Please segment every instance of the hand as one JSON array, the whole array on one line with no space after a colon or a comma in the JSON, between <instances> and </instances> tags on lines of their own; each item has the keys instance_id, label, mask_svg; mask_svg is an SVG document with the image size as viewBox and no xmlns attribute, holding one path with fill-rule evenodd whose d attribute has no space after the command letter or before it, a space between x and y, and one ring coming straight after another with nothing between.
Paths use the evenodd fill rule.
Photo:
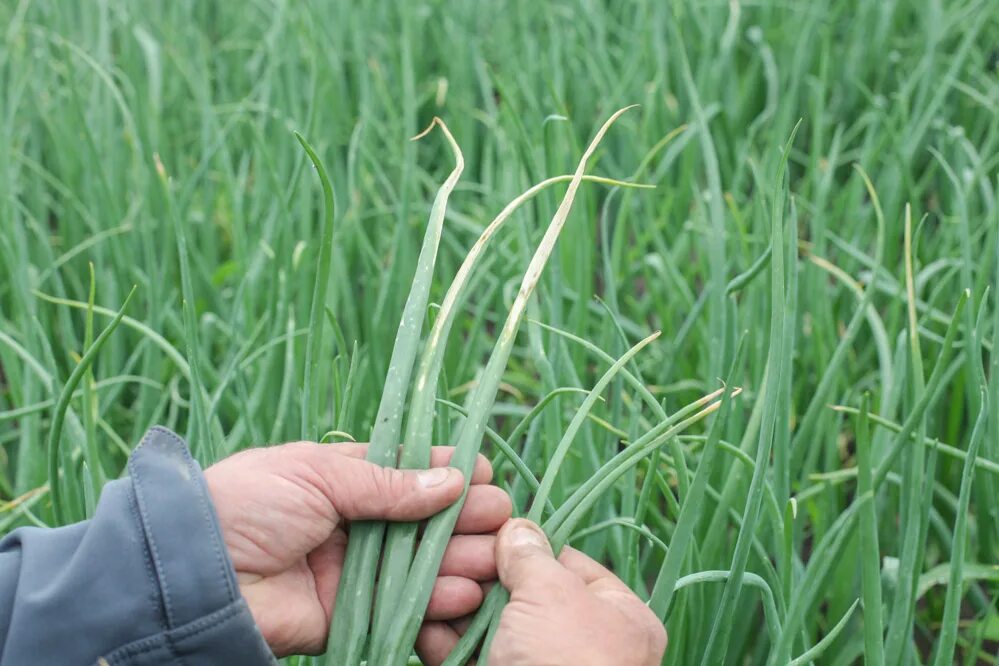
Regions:
<instances>
[{"instance_id":1,"label":"hand","mask_svg":"<svg viewBox=\"0 0 999 666\"><path fill-rule=\"evenodd\" d=\"M403 471L379 467L364 460L366 445L327 445L295 443L243 451L208 468L204 474L220 520L222 534L235 568L239 587L264 637L276 655L317 654L324 651L346 549L350 520L416 521L426 519L454 502L461 494L464 479L458 470L446 467L454 450L447 447L434 447L430 471ZM496 579L493 533L511 516L511 501L501 489L488 485L493 472L485 458L478 457L469 492L443 561L426 614L427 621L446 621L466 615L477 609L483 597L480 582Z\"/></svg>"},{"instance_id":2,"label":"hand","mask_svg":"<svg viewBox=\"0 0 999 666\"><path fill-rule=\"evenodd\" d=\"M510 593L510 600L502 614L489 656L490 666L577 666L585 664L613 664L623 666L659 666L667 644L666 632L659 620L634 593L609 571L579 551L566 547L556 560L544 533L530 521L515 518L502 527L497 537L496 558L500 580ZM425 652L435 648L435 658L442 660L457 639L457 632L447 635L441 627L432 646L425 645Z\"/></svg>"}]
</instances>

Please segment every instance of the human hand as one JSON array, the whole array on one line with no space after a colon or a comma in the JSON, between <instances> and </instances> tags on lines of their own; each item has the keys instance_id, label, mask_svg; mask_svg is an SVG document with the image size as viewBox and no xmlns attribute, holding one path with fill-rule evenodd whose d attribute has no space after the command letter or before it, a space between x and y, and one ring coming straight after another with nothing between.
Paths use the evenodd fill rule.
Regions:
<instances>
[{"instance_id":1,"label":"human hand","mask_svg":"<svg viewBox=\"0 0 999 666\"><path fill-rule=\"evenodd\" d=\"M542 531L530 521L518 519L508 522L499 532L496 544L496 558L500 580L510 593L510 600L502 614L489 656L491 666L576 666L587 664L630 666L659 666L667 644L666 632L659 620L629 588L608 570L579 551L566 547L557 560Z\"/></svg>"},{"instance_id":2,"label":"human hand","mask_svg":"<svg viewBox=\"0 0 999 666\"><path fill-rule=\"evenodd\" d=\"M317 654L324 650L349 535L349 520L415 521L426 519L454 502L461 494L464 479L458 470L446 467L454 450L449 447L433 447L430 471L403 471L379 467L364 460L367 445L297 443L243 451L208 468L204 474L219 518L222 534L236 571L238 585L264 637L276 655ZM444 622L476 611L482 600L481 582L496 579L493 533L511 516L511 501L503 491L489 484L493 470L482 455L476 462L469 492L444 557L425 617L429 622Z\"/></svg>"}]
</instances>

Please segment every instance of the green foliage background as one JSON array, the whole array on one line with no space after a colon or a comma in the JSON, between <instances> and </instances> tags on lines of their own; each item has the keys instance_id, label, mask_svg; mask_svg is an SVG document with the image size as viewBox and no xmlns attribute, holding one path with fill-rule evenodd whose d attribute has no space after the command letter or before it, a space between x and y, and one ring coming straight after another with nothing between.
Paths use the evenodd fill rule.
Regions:
<instances>
[{"instance_id":1,"label":"green foliage background","mask_svg":"<svg viewBox=\"0 0 999 666\"><path fill-rule=\"evenodd\" d=\"M317 178L291 131L299 130L323 155L339 196L326 329L316 387L323 408L316 429L367 438L433 194L452 162L439 137L409 142L437 114L449 124L468 163L448 212L434 293L439 298L472 240L505 203L535 182L570 171L598 125L616 108L639 102L606 137L591 172L655 184L656 190L617 190L586 183L529 316L586 339L614 356L658 328L664 335L636 358L642 377L669 411L718 387L745 335L740 387L682 573L730 569L759 445L767 444L764 510L748 527L754 539L747 565L773 593L781 625L793 622L792 654L804 654L847 617L816 663L877 662L870 607L848 610L862 595L861 568L871 564L882 580L887 663L947 662L941 646L956 639L956 660L996 664L999 539L999 359L999 284L999 15L990 1L882 0L647 2L606 0L473 2L8 0L0 5L0 530L55 520L45 459L56 399L86 347L91 262L96 286L95 336L137 285L124 320L100 351L72 400L61 435L61 510L67 521L86 517L102 481L119 476L129 450L153 422L185 432L204 465L241 447L300 438L305 329L315 275L322 201ZM459 403L487 355L526 262L562 193L553 189L536 198L495 242L447 353L445 390ZM669 611L670 663L764 663L775 658L757 587L741 586L731 604L721 602L724 577L682 588ZM504 436L544 395L559 387L590 388L607 364L578 343L530 323L511 361L492 425ZM573 542L608 563L643 595L664 558L661 549L618 522L634 518L648 464L627 477L591 517L595 530ZM575 446L554 493L562 498L653 418L618 379ZM667 546L704 447L697 433L668 447L655 464L661 475L642 523ZM874 424L869 455L887 476L867 504L857 486L857 418L827 405L858 407L868 393L872 413L894 424L913 418L913 439ZM514 446L539 475L580 399L562 393ZM788 253L783 301L773 302L768 265L731 284L767 254L778 212ZM787 373L772 400L762 390L774 307L786 325L780 353ZM906 205L911 206L914 238L912 295L906 295L904 234ZM800 119L788 166L788 204L779 204L779 153ZM872 507L878 543L863 542L846 516ZM862 175L868 174L886 220L883 259L876 262L876 207ZM190 265L192 326L185 327L179 251ZM918 410L922 382L942 362L939 390ZM943 617L948 586L958 594L960 623ZM978 463L964 471L964 457L980 419ZM447 441L456 413L441 407L437 435ZM776 413L774 433L759 433L761 414ZM943 337L952 323L955 351L942 359ZM967 530L964 557L951 567L952 552ZM513 473L498 460L501 481L513 486ZM955 305L967 289L967 307L954 322ZM526 509L527 493L517 486L516 505ZM918 326L907 323L912 297Z\"/></svg>"}]
</instances>

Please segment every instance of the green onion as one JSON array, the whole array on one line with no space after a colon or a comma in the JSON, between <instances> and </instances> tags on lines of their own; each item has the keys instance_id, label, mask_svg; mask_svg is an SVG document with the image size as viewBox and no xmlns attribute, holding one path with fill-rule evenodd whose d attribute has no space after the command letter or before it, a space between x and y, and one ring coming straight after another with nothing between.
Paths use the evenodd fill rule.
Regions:
<instances>
[{"instance_id":1,"label":"green onion","mask_svg":"<svg viewBox=\"0 0 999 666\"><path fill-rule=\"evenodd\" d=\"M406 399L426 311L430 288L448 200L464 168L464 161L460 149L444 122L436 117L429 128L413 139L420 138L436 125L441 128L455 156L456 165L440 188L432 208L416 271L398 330L378 411L368 447L367 460L383 466L395 466ZM385 529L384 522L366 521L353 523L336 602L337 611L334 615L328 641L329 658L333 663L352 666L360 663L368 630L374 595L375 577Z\"/></svg>"},{"instance_id":2,"label":"green onion","mask_svg":"<svg viewBox=\"0 0 999 666\"><path fill-rule=\"evenodd\" d=\"M631 106L614 113L600 129L581 159L562 201L523 278L520 289L500 333L494 350L469 402L469 415L463 424L451 463L465 474L466 490L481 442L481 437L529 299L540 279L542 271L567 220L587 162L612 123ZM385 643L379 646L375 662L389 666L405 663L417 635L445 548L464 501L464 494L462 499L429 521L409 572L403 594L397 605L397 618Z\"/></svg>"},{"instance_id":3,"label":"green onion","mask_svg":"<svg viewBox=\"0 0 999 666\"><path fill-rule=\"evenodd\" d=\"M63 524L66 520L65 510L62 499L60 475L60 447L63 423L69 404L78 385L96 358L100 350L121 322L126 308L137 288L133 286L117 314L103 331L99 334L74 368L62 390L54 407L48 440L48 481L56 524Z\"/></svg>"},{"instance_id":4,"label":"green onion","mask_svg":"<svg viewBox=\"0 0 999 666\"><path fill-rule=\"evenodd\" d=\"M559 176L542 181L511 201L483 231L468 253L449 286L423 350L413 387L413 395L399 459L399 467L405 469L422 469L429 465L430 459L436 389L443 364L445 348L455 317L459 311L473 271L487 248L493 236L519 207L551 185L569 180L572 176ZM378 584L371 638L373 644L379 645L387 639L389 627L396 615L396 601L402 593L416 544L417 526L413 524L396 523L388 526ZM630 187L641 186L605 178L583 176L584 180L607 184ZM511 438L516 439L529 420L516 427Z\"/></svg>"}]
</instances>

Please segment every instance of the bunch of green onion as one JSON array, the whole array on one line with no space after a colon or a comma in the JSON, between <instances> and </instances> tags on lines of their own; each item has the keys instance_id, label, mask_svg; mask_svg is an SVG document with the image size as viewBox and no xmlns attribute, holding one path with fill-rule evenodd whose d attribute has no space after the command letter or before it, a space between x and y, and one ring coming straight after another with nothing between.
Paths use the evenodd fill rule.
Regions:
<instances>
[{"instance_id":1,"label":"bunch of green onion","mask_svg":"<svg viewBox=\"0 0 999 666\"><path fill-rule=\"evenodd\" d=\"M465 167L461 149L443 121L436 119L417 139L439 126L454 154L455 166L435 196L410 292L398 328L384 389L369 442L368 459L380 465L417 469L429 466L438 383L449 333L464 300L471 278L492 238L520 206L551 185L568 181L568 188L530 262L489 359L468 400L450 464L464 472L467 486L511 351L531 298L568 217L583 180L620 187L649 187L585 174L586 165L610 126L631 106L615 112L601 127L582 156L574 174L545 179L510 202L482 232L452 280L425 341L421 338L448 201ZM597 501L628 471L675 439L680 432L722 407L738 390L719 389L669 415L628 366L633 357L660 335L657 331L634 345L618 359L607 357L609 368L587 394L554 451L541 480L536 479L515 451L505 446L504 453L535 495L527 516L542 525L559 551ZM464 502L463 498L429 520L420 536L417 524L353 523L328 643L327 663L349 666L367 663L394 666L409 662L445 549ZM575 437L607 387L619 375L634 387L659 418L653 427L618 452L556 508L549 495ZM448 663L465 664L478 649L484 656L505 600L504 589L494 586ZM324 241L332 225L333 190L321 161L304 139L299 138L318 170L326 196L327 214Z\"/></svg>"}]
</instances>

